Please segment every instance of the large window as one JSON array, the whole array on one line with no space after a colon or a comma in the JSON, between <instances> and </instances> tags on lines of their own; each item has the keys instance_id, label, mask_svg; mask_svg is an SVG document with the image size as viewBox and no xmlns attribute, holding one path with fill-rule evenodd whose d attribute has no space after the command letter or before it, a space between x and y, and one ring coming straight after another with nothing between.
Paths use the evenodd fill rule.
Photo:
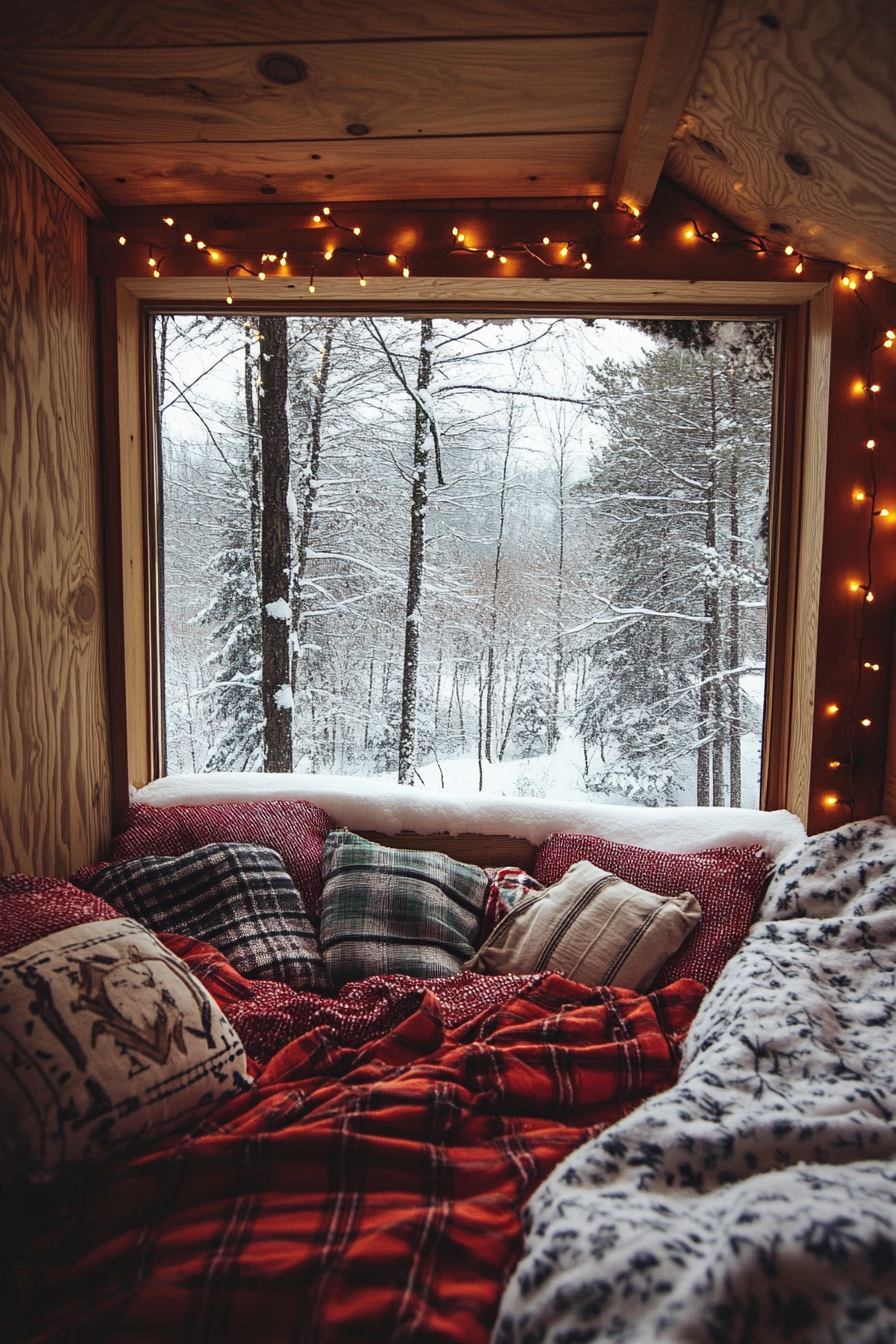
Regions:
<instances>
[{"instance_id":1,"label":"large window","mask_svg":"<svg viewBox=\"0 0 896 1344\"><path fill-rule=\"evenodd\" d=\"M772 323L618 321L543 317L502 321L360 317L166 317L154 319L163 509L164 704L167 771L288 769L378 775L432 788L660 804L758 805L765 669L773 327Z\"/></svg>"}]
</instances>

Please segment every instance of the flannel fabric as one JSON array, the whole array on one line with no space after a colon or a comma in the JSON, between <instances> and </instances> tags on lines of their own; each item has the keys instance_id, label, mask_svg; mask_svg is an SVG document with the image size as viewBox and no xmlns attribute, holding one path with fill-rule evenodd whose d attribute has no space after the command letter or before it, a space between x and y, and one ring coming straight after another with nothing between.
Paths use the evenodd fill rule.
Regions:
<instances>
[{"instance_id":1,"label":"flannel fabric","mask_svg":"<svg viewBox=\"0 0 896 1344\"><path fill-rule=\"evenodd\" d=\"M557 882L574 862L587 860L638 886L662 896L673 897L686 890L696 898L702 911L700 924L662 968L653 983L654 990L684 978L692 978L708 987L712 986L745 937L770 871L769 861L759 845L718 848L692 854L669 854L612 842L596 836L557 833L548 837L537 850L534 876L547 886Z\"/></svg>"},{"instance_id":2,"label":"flannel fabric","mask_svg":"<svg viewBox=\"0 0 896 1344\"><path fill-rule=\"evenodd\" d=\"M332 832L325 843L323 861L324 888L320 924L320 951L333 983L339 985L376 975L401 974L424 978L454 975L475 953L488 883L484 870L433 852L402 850L376 844L346 830Z\"/></svg>"},{"instance_id":3,"label":"flannel fabric","mask_svg":"<svg viewBox=\"0 0 896 1344\"><path fill-rule=\"evenodd\" d=\"M542 884L523 870L512 866L506 867L485 869L489 882L479 941L483 940L489 936L501 920L518 904L534 892L542 890Z\"/></svg>"},{"instance_id":4,"label":"flannel fabric","mask_svg":"<svg viewBox=\"0 0 896 1344\"><path fill-rule=\"evenodd\" d=\"M675 1079L679 1047L704 991L691 981L646 997L621 989L590 990L551 975L502 1007L450 1032L431 994L389 1035L353 1051L337 1044L326 1027L308 1033L277 1054L246 1095L224 1104L197 1132L94 1174L90 1184L42 1215L45 1232L17 1246L5 1300L17 1344L59 1344L98 1339L111 1344L375 1344L487 1344L502 1287L521 1249L521 1209L530 1194L566 1153ZM6 1222L25 1228L18 1209L10 1208Z\"/></svg>"},{"instance_id":5,"label":"flannel fabric","mask_svg":"<svg viewBox=\"0 0 896 1344\"><path fill-rule=\"evenodd\" d=\"M276 982L244 979L221 954L207 944L180 935L163 933L156 935L198 977L232 1023L253 1061L263 1064L288 1043L314 1028L327 1026L333 1041L353 1049L389 1032L418 1007L427 992L437 1001L446 1028L456 1028L487 1009L495 1009L545 977L516 975L486 976L467 971L451 977L424 980L402 975L379 976L345 986L334 999L295 990Z\"/></svg>"},{"instance_id":6,"label":"flannel fabric","mask_svg":"<svg viewBox=\"0 0 896 1344\"><path fill-rule=\"evenodd\" d=\"M0 876L0 956L5 956L35 941L77 925L105 919L118 919L121 913L109 904L76 885L60 879L20 874Z\"/></svg>"},{"instance_id":7,"label":"flannel fabric","mask_svg":"<svg viewBox=\"0 0 896 1344\"><path fill-rule=\"evenodd\" d=\"M90 879L90 890L154 930L181 933L209 943L222 951L243 976L284 982L294 988L325 989L328 984L313 928L299 893L274 850L249 845L220 843L208 845L178 857L147 856L109 865Z\"/></svg>"},{"instance_id":8,"label":"flannel fabric","mask_svg":"<svg viewBox=\"0 0 896 1344\"><path fill-rule=\"evenodd\" d=\"M160 808L138 803L129 810L123 829L114 841L113 860L124 860L151 855L178 856L215 842L241 843L269 847L277 852L296 886L305 899L307 911L314 922L318 918L321 890L321 861L325 837L336 824L326 812L310 802L285 800L264 800L221 804L184 805Z\"/></svg>"}]
</instances>

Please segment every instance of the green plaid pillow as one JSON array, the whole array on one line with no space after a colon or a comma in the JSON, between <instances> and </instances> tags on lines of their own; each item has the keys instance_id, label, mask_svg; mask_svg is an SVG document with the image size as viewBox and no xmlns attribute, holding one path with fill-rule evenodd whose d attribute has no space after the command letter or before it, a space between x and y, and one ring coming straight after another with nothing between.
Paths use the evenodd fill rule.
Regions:
<instances>
[{"instance_id":1,"label":"green plaid pillow","mask_svg":"<svg viewBox=\"0 0 896 1344\"><path fill-rule=\"evenodd\" d=\"M403 974L423 978L455 975L473 955L488 885L484 870L437 853L401 850L382 846L345 830L331 832L324 845L323 886L319 941L324 964L335 986L381 974Z\"/></svg>"}]
</instances>

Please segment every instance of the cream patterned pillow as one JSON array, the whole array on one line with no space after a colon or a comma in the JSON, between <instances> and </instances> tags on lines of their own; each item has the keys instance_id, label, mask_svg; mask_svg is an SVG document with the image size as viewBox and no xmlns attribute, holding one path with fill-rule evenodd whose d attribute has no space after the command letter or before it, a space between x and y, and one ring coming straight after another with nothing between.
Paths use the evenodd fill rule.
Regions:
<instances>
[{"instance_id":1,"label":"cream patterned pillow","mask_svg":"<svg viewBox=\"0 0 896 1344\"><path fill-rule=\"evenodd\" d=\"M10 1162L32 1180L46 1180L74 1164L100 1161L120 1150L194 1124L221 1101L251 1087L244 1049L234 1030L200 982L146 928L130 918L87 923L52 934L0 959L0 1146Z\"/></svg>"}]
</instances>

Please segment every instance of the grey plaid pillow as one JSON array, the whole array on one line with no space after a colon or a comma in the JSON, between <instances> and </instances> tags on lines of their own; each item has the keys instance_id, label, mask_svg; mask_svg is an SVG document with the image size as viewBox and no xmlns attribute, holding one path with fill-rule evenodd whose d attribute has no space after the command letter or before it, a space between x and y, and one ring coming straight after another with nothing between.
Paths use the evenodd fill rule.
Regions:
<instances>
[{"instance_id":1,"label":"grey plaid pillow","mask_svg":"<svg viewBox=\"0 0 896 1344\"><path fill-rule=\"evenodd\" d=\"M380 845L344 830L331 832L324 845L320 945L324 963L335 986L381 974L403 974L423 978L455 975L473 954L488 885L484 870L437 853L396 849Z\"/></svg>"},{"instance_id":2,"label":"grey plaid pillow","mask_svg":"<svg viewBox=\"0 0 896 1344\"><path fill-rule=\"evenodd\" d=\"M177 857L147 856L112 864L98 872L89 885L94 893L153 930L183 934L208 943L224 954L238 972L247 977L282 981L297 990L321 990L329 987L312 925L302 897L283 866L280 856L271 849L242 844L218 843L199 848Z\"/></svg>"}]
</instances>

